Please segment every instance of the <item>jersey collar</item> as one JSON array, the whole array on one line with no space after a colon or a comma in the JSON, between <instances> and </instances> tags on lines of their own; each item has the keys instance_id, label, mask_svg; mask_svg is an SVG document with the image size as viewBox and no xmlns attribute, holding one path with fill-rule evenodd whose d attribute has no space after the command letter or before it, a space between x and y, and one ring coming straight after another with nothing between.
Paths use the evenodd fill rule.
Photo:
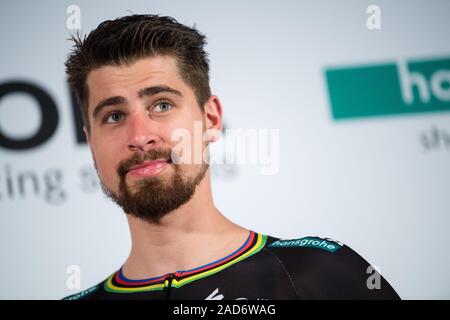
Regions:
<instances>
[{"instance_id":1,"label":"jersey collar","mask_svg":"<svg viewBox=\"0 0 450 320\"><path fill-rule=\"evenodd\" d=\"M267 236L255 232L250 230L249 235L245 242L236 250L230 254L218 260L193 269L179 271L161 276L138 280L132 280L125 277L121 268L110 276L105 282L104 286L106 291L114 292L127 293L151 291L160 291L169 286L178 288L188 283L204 278L221 271L259 252L264 246L267 240ZM169 284L168 277L173 276L173 281Z\"/></svg>"}]
</instances>

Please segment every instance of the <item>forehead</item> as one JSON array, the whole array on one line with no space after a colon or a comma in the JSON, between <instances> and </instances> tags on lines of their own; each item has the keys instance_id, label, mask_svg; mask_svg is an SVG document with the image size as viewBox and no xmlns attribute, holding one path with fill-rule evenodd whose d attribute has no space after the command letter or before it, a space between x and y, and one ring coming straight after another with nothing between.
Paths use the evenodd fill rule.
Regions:
<instances>
[{"instance_id":1,"label":"forehead","mask_svg":"<svg viewBox=\"0 0 450 320\"><path fill-rule=\"evenodd\" d=\"M129 65L111 66L105 66L92 70L87 77L87 83L89 91L89 106L102 99L112 96L126 96L130 94L134 94L141 89L147 86L156 85L165 85L176 88L181 91L185 91L189 89L182 79L177 66L176 59L171 56L157 56L139 59Z\"/></svg>"}]
</instances>

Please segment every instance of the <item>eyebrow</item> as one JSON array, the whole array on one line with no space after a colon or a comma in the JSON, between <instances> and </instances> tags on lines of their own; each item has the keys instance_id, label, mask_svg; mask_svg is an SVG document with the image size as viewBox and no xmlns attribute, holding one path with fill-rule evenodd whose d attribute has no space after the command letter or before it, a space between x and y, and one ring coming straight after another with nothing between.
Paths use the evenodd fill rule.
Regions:
<instances>
[{"instance_id":1,"label":"eyebrow","mask_svg":"<svg viewBox=\"0 0 450 320\"><path fill-rule=\"evenodd\" d=\"M141 89L138 93L138 98L142 98L146 96L151 96L163 92L174 94L182 98L182 93L179 91L170 87L162 85L163 86L154 86ZM92 115L94 119L97 118L102 109L109 107L118 105L126 103L126 99L121 96L114 96L102 100L96 105L93 111Z\"/></svg>"},{"instance_id":2,"label":"eyebrow","mask_svg":"<svg viewBox=\"0 0 450 320\"><path fill-rule=\"evenodd\" d=\"M92 115L95 120L101 111L101 110L107 107L112 106L119 105L125 103L126 99L124 97L118 96L112 96L114 97L110 97L103 100L98 103L93 111Z\"/></svg>"},{"instance_id":3,"label":"eyebrow","mask_svg":"<svg viewBox=\"0 0 450 320\"><path fill-rule=\"evenodd\" d=\"M138 92L138 97L141 98L145 96L150 96L155 95L161 92L164 92L174 94L178 96L182 97L182 93L179 91L168 86L152 86L154 87L149 87L142 89Z\"/></svg>"}]
</instances>

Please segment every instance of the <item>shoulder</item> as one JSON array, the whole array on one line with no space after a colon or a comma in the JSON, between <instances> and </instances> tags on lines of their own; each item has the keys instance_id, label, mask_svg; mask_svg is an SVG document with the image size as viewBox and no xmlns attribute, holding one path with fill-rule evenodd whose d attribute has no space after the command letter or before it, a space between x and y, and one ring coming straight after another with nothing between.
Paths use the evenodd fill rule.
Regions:
<instances>
[{"instance_id":1,"label":"shoulder","mask_svg":"<svg viewBox=\"0 0 450 320\"><path fill-rule=\"evenodd\" d=\"M98 296L102 294L104 290L104 282L106 281L102 281L102 282L95 285L85 290L81 291L78 293L64 297L62 300L93 300L98 298Z\"/></svg>"},{"instance_id":2,"label":"shoulder","mask_svg":"<svg viewBox=\"0 0 450 320\"><path fill-rule=\"evenodd\" d=\"M379 274L378 270L352 249L339 241L329 238L314 236L310 236L292 239L281 239L268 236L265 248L276 258L285 271L300 297L316 299L399 299L398 295L386 280Z\"/></svg>"}]
</instances>

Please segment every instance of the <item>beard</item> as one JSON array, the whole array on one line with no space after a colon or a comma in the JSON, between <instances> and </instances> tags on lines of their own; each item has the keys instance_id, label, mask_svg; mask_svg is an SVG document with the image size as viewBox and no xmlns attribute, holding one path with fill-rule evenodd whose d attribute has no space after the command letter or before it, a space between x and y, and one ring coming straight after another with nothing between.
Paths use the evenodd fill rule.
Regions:
<instances>
[{"instance_id":1,"label":"beard","mask_svg":"<svg viewBox=\"0 0 450 320\"><path fill-rule=\"evenodd\" d=\"M181 165L176 161L172 161L170 156L177 156L171 153L171 150L153 149L145 153L135 153L131 158L120 163L117 168L117 172L119 177L119 191L116 193L106 187L100 179L101 186L104 193L118 205L122 208L125 213L155 224L159 223L161 219L187 202L192 198L198 185L204 177L209 167L209 163L203 163L199 165L190 165L196 168L194 174L190 176L186 175ZM168 159L168 166L164 170L169 170L173 172L169 173L167 172L151 177L147 177L134 180L132 186L128 185L126 179L127 172L130 168L147 160L155 160L157 159Z\"/></svg>"}]
</instances>

